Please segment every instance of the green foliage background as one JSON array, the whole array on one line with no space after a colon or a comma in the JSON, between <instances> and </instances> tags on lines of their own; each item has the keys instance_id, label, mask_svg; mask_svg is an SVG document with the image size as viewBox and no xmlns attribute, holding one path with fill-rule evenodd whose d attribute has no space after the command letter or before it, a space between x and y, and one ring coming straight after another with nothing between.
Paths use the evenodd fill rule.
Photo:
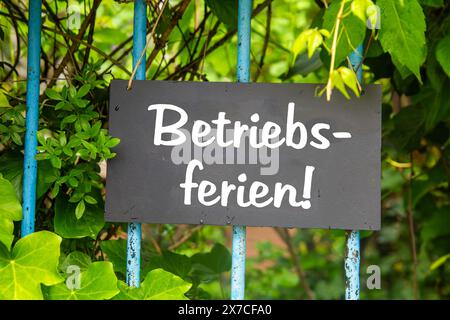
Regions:
<instances>
[{"instance_id":1,"label":"green foliage background","mask_svg":"<svg viewBox=\"0 0 450 320\"><path fill-rule=\"evenodd\" d=\"M23 148L25 126L27 3L21 0L4 0L0 8L0 299L216 299L229 297L230 258L227 228L204 226L145 225L142 253L142 283L140 288L129 288L125 282L126 258L126 225L107 223L103 220L105 161L115 156L111 149L120 142L107 132L108 84L112 78L130 79L131 67L133 5L127 1L97 0L43 1L40 109L36 233L20 239ZM262 82L319 83L322 95L328 88L355 100L360 93L360 86L346 58L358 44L364 43L364 83L378 83L383 85L382 228L380 232L361 232L361 298L366 299L450 299L450 194L449 190L450 170L450 10L448 0L255 0L252 24L251 80ZM147 53L147 79L235 82L237 0L171 0L162 15ZM247 261L247 298L270 299L341 299L344 294L343 262L346 232L330 230L277 230L284 247L262 240L258 245L258 256ZM380 265L382 274L382 290L367 290L365 269L370 265ZM73 275L66 272L71 264L80 267L80 288L69 290ZM157 1L149 1L148 34L158 17ZM68 24L67 13L75 8L80 14L80 27ZM380 29L368 30L366 20L380 24ZM372 8L375 3L380 10L380 21Z\"/></svg>"}]
</instances>

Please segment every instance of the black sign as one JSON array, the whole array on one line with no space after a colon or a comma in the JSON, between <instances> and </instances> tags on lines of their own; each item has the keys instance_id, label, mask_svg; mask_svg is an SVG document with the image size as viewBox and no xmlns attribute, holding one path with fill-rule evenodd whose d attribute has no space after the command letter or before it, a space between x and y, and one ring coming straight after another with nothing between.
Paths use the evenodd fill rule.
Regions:
<instances>
[{"instance_id":1,"label":"black sign","mask_svg":"<svg viewBox=\"0 0 450 320\"><path fill-rule=\"evenodd\" d=\"M132 90L126 91L127 81L114 80L110 88L110 134L121 139L121 143L114 149L118 156L108 162L107 173L106 220L120 222L176 223L191 224L269 226L376 230L380 228L380 198L381 86L370 85L364 88L364 95L350 100L335 92L330 103L316 95L318 84L252 84L197 82L134 81Z\"/></svg>"}]
</instances>

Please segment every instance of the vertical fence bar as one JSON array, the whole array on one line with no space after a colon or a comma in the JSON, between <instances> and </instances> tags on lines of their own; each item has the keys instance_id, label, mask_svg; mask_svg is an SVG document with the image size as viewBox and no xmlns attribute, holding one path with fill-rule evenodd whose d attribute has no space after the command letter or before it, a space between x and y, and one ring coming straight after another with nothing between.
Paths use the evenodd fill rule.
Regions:
<instances>
[{"instance_id":1,"label":"vertical fence bar","mask_svg":"<svg viewBox=\"0 0 450 320\"><path fill-rule=\"evenodd\" d=\"M237 82L249 82L250 76L250 42L251 26L252 0L239 0L238 13L238 38L237 61ZM231 300L243 300L245 296L245 270L246 248L246 226L233 226L232 241L232 259L231 282Z\"/></svg>"},{"instance_id":2,"label":"vertical fence bar","mask_svg":"<svg viewBox=\"0 0 450 320\"><path fill-rule=\"evenodd\" d=\"M360 281L359 277L360 273L360 235L359 231L350 231L347 237L345 261L345 275L346 279L345 298L347 300L360 300ZM359 45L353 53L349 57L350 62L357 75L358 81L362 84L362 64L363 46Z\"/></svg>"},{"instance_id":3,"label":"vertical fence bar","mask_svg":"<svg viewBox=\"0 0 450 320\"><path fill-rule=\"evenodd\" d=\"M141 242L141 223L129 223L128 226L127 251L127 264L126 281L129 286L138 287L140 286L140 264ZM134 5L133 39L133 49L132 53L133 59L133 69L146 45L146 29L147 23L146 10L147 8L145 0L135 0ZM137 68L135 79L140 80L145 80L146 62L145 53L142 60L142 61Z\"/></svg>"},{"instance_id":4,"label":"vertical fence bar","mask_svg":"<svg viewBox=\"0 0 450 320\"><path fill-rule=\"evenodd\" d=\"M23 219L21 223L21 236L24 237L29 234L34 232L35 217L36 197L37 163L35 158L37 151L37 134L39 119L40 69L41 31L41 10L42 0L29 0L28 40L27 67L26 122L23 183Z\"/></svg>"}]
</instances>

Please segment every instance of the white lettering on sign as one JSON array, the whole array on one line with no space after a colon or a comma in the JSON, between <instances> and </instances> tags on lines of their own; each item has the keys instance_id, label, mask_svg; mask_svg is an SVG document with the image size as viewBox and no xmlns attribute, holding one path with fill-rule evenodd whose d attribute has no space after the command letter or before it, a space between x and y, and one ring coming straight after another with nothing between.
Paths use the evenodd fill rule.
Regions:
<instances>
[{"instance_id":1,"label":"white lettering on sign","mask_svg":"<svg viewBox=\"0 0 450 320\"><path fill-rule=\"evenodd\" d=\"M254 181L250 184L246 184L248 175L241 173L237 178L237 182L223 181L219 187L210 181L206 180L194 182L194 172L197 168L200 172L205 169L203 164L245 163L245 154L240 153L247 137L249 145L249 162L256 164L259 157L261 163L271 165L263 172L261 167L261 174L274 174L278 172L278 148L284 144L299 151L308 145L319 150L325 150L331 146L331 142L323 133L332 130L329 123L315 123L309 131L304 123L294 120L295 103L290 102L287 109L286 124L286 129L283 137L281 126L269 120L262 125L262 129L257 126L260 120L259 114L255 113L250 116L250 124L244 124L240 121L233 122L227 118L225 112L219 112L216 119L212 120L211 124L202 120L194 120L191 133L182 127L188 122L188 114L181 108L171 104L153 104L148 107L148 111L156 111L154 138L154 146L173 146L172 155L174 164L187 163L186 172L184 182L180 184L180 188L184 190L184 205L192 205L193 190L196 189L197 198L199 203L205 206L221 205L226 208L232 196L239 207L251 207L261 208L271 205L277 208L281 207L284 200L292 207L300 207L306 210L311 208L311 192L313 176L315 166L305 165L303 191L301 195L293 185L277 182L271 187L260 181ZM348 132L329 132L337 139L350 139L352 134ZM177 120L169 125L164 118L166 112L174 112ZM191 158L191 150L189 140L194 144L194 156ZM276 155L276 166L268 154L270 148L272 157ZM237 161L234 160L233 148L238 150ZM165 134L167 139L162 139Z\"/></svg>"}]
</instances>

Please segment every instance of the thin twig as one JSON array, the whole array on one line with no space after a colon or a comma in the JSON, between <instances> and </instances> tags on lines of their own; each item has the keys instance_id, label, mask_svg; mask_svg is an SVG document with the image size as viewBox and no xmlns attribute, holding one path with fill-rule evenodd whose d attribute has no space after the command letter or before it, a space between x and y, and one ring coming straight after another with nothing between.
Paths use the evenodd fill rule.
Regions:
<instances>
[{"instance_id":1,"label":"thin twig","mask_svg":"<svg viewBox=\"0 0 450 320\"><path fill-rule=\"evenodd\" d=\"M199 63L204 56L200 56L195 59L187 63L186 65L177 67L174 73L165 78L165 80L170 80L177 79L178 75L182 74L187 71L192 69L192 67ZM220 39L217 41L210 47L206 50L205 57L217 49L224 44L228 40L234 36L238 29L231 29ZM266 0L258 5L252 12L252 18L256 16L263 10L274 0Z\"/></svg>"},{"instance_id":2,"label":"thin twig","mask_svg":"<svg viewBox=\"0 0 450 320\"><path fill-rule=\"evenodd\" d=\"M410 157L410 161L411 165L409 177L408 182L408 207L407 212L408 226L410 242L411 251L413 262L413 296L416 301L419 297L418 291L417 274L417 255L416 244L414 223L413 214L412 186L413 172L413 156L411 152Z\"/></svg>"},{"instance_id":3,"label":"thin twig","mask_svg":"<svg viewBox=\"0 0 450 320\"><path fill-rule=\"evenodd\" d=\"M78 33L76 37L78 40L82 40L83 35L84 35L86 30L90 23L92 23L92 18L94 17L94 13L98 8L102 0L94 0L91 10L81 25ZM80 43L74 40L70 47L53 75L56 79L62 73L67 64L69 59L78 48ZM51 87L54 85L54 82L50 82L48 86Z\"/></svg>"},{"instance_id":4,"label":"thin twig","mask_svg":"<svg viewBox=\"0 0 450 320\"><path fill-rule=\"evenodd\" d=\"M332 75L334 71L334 69L335 61L339 30L340 23L342 19L342 16L346 1L347 0L343 0L340 6L339 10L337 14L335 29L334 30L332 46L331 51L331 60L329 72L329 76L326 88L326 93L327 101L330 101L331 97L332 89Z\"/></svg>"},{"instance_id":5,"label":"thin twig","mask_svg":"<svg viewBox=\"0 0 450 320\"><path fill-rule=\"evenodd\" d=\"M149 44L151 41L155 32L157 26L166 6L169 1L170 0L165 0L163 5L159 13L151 31L149 41L146 41L146 45L142 51L140 56L133 70L130 78L128 83L127 90L131 90L132 82L137 71L138 66L140 65L141 61L144 56Z\"/></svg>"},{"instance_id":6,"label":"thin twig","mask_svg":"<svg viewBox=\"0 0 450 320\"><path fill-rule=\"evenodd\" d=\"M255 76L253 82L257 82L258 79L261 73L264 63L264 61L268 47L270 36L271 23L272 11L271 3L269 3L267 8L266 29L263 45L262 53Z\"/></svg>"},{"instance_id":7,"label":"thin twig","mask_svg":"<svg viewBox=\"0 0 450 320\"><path fill-rule=\"evenodd\" d=\"M180 246L192 237L192 235L200 229L201 229L202 225L198 225L194 227L187 230L187 232L182 235L177 241L168 247L169 250L173 250L179 247Z\"/></svg>"},{"instance_id":8,"label":"thin twig","mask_svg":"<svg viewBox=\"0 0 450 320\"><path fill-rule=\"evenodd\" d=\"M313 291L312 291L304 273L304 272L297 254L294 249L291 236L288 231L284 228L274 228L287 247L296 272L299 279L299 283L303 288L309 300L313 300L315 299Z\"/></svg>"},{"instance_id":9,"label":"thin twig","mask_svg":"<svg viewBox=\"0 0 450 320\"><path fill-rule=\"evenodd\" d=\"M191 0L184 0L179 4L179 8L176 12L171 18L170 24L166 28L159 39L155 41L155 45L148 58L146 64L146 70L148 70L159 52L165 45L166 41L177 24L182 17L185 11ZM163 8L160 12L164 11L164 6Z\"/></svg>"}]
</instances>

